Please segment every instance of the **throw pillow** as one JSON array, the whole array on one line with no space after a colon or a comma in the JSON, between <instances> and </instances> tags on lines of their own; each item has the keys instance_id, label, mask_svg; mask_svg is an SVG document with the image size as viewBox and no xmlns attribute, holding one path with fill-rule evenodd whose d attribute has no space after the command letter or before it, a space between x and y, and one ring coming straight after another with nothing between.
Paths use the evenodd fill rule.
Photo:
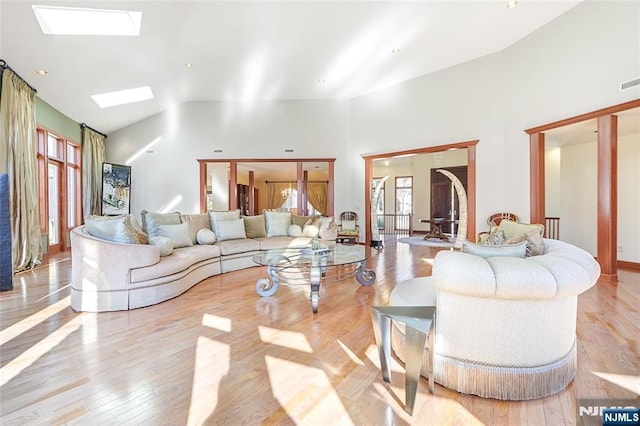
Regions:
<instances>
[{"instance_id":1,"label":"throw pillow","mask_svg":"<svg viewBox=\"0 0 640 426\"><path fill-rule=\"evenodd\" d=\"M318 237L323 240L336 240L338 227L335 223L331 221L326 227L321 227L319 230Z\"/></svg>"},{"instance_id":2,"label":"throw pillow","mask_svg":"<svg viewBox=\"0 0 640 426\"><path fill-rule=\"evenodd\" d=\"M109 216L95 216L91 215L85 221L85 230L92 236L113 242L128 244L141 244L140 239L132 223L129 215Z\"/></svg>"},{"instance_id":3,"label":"throw pillow","mask_svg":"<svg viewBox=\"0 0 640 426\"><path fill-rule=\"evenodd\" d=\"M506 237L504 231L500 229L494 229L489 235L486 239L482 240L482 244L487 245L491 245L495 246L498 245L504 245L506 242Z\"/></svg>"},{"instance_id":4,"label":"throw pillow","mask_svg":"<svg viewBox=\"0 0 640 426\"><path fill-rule=\"evenodd\" d=\"M309 221L313 222L318 216L314 215L310 216L304 216L292 215L292 223L301 227L302 229Z\"/></svg>"},{"instance_id":5,"label":"throw pillow","mask_svg":"<svg viewBox=\"0 0 640 426\"><path fill-rule=\"evenodd\" d=\"M331 225L332 224L334 224L333 216L328 217L323 217L323 216L316 218L313 224L319 227L318 228L320 233L324 230L328 229Z\"/></svg>"},{"instance_id":6,"label":"throw pillow","mask_svg":"<svg viewBox=\"0 0 640 426\"><path fill-rule=\"evenodd\" d=\"M186 223L179 223L181 224L163 225L158 225L158 230L156 236L162 236L170 238L173 242L173 248L189 247L193 245L189 231L189 225Z\"/></svg>"},{"instance_id":7,"label":"throw pillow","mask_svg":"<svg viewBox=\"0 0 640 426\"><path fill-rule=\"evenodd\" d=\"M197 233L196 240L197 238L197 243L201 245L210 245L215 243L216 241L216 236L214 232L209 229L200 229Z\"/></svg>"},{"instance_id":8,"label":"throw pillow","mask_svg":"<svg viewBox=\"0 0 640 426\"><path fill-rule=\"evenodd\" d=\"M217 221L217 226L216 237L218 241L221 241L237 239L245 239L246 237L243 219L239 218L238 219L220 220Z\"/></svg>"},{"instance_id":9,"label":"throw pillow","mask_svg":"<svg viewBox=\"0 0 640 426\"><path fill-rule=\"evenodd\" d=\"M341 229L344 231L355 231L356 229L356 221L354 220L342 220L341 223Z\"/></svg>"},{"instance_id":10,"label":"throw pillow","mask_svg":"<svg viewBox=\"0 0 640 426\"><path fill-rule=\"evenodd\" d=\"M295 224L293 224L289 226L288 231L288 236L293 237L298 237L302 236L302 229L299 225Z\"/></svg>"},{"instance_id":11,"label":"throw pillow","mask_svg":"<svg viewBox=\"0 0 640 426\"><path fill-rule=\"evenodd\" d=\"M266 237L266 228L264 215L258 215L254 216L243 216L246 238L257 238Z\"/></svg>"},{"instance_id":12,"label":"throw pillow","mask_svg":"<svg viewBox=\"0 0 640 426\"><path fill-rule=\"evenodd\" d=\"M138 237L139 243L140 244L148 244L148 236L143 230L141 226L134 215L130 214L129 213L129 218L134 229Z\"/></svg>"},{"instance_id":13,"label":"throw pillow","mask_svg":"<svg viewBox=\"0 0 640 426\"><path fill-rule=\"evenodd\" d=\"M159 247L161 257L167 256L171 254L173 250L173 242L171 238L167 237L160 236L156 236L149 239L149 244Z\"/></svg>"},{"instance_id":14,"label":"throw pillow","mask_svg":"<svg viewBox=\"0 0 640 426\"><path fill-rule=\"evenodd\" d=\"M158 226L160 225L181 224L180 214L179 212L167 213L161 213L149 212L144 209L141 213L143 230L147 233L150 238L158 235Z\"/></svg>"},{"instance_id":15,"label":"throw pillow","mask_svg":"<svg viewBox=\"0 0 640 426\"><path fill-rule=\"evenodd\" d=\"M181 222L187 223L189 226L189 233L193 244L197 244L197 234L200 230L205 229L211 230L211 224L210 220L209 215L205 213L199 214L189 214L181 215Z\"/></svg>"},{"instance_id":16,"label":"throw pillow","mask_svg":"<svg viewBox=\"0 0 640 426\"><path fill-rule=\"evenodd\" d=\"M305 237L313 238L318 236L319 231L318 226L314 225L315 224L308 223L303 227L302 232L302 236Z\"/></svg>"},{"instance_id":17,"label":"throw pillow","mask_svg":"<svg viewBox=\"0 0 640 426\"><path fill-rule=\"evenodd\" d=\"M236 220L240 218L240 209L228 211L209 211L210 220L211 224L211 228L218 237L219 237L218 233L217 224L218 221L227 220L231 220L235 219Z\"/></svg>"},{"instance_id":18,"label":"throw pillow","mask_svg":"<svg viewBox=\"0 0 640 426\"><path fill-rule=\"evenodd\" d=\"M284 212L264 211L265 222L266 226L266 237L283 236L288 236L288 229L290 225L292 225L292 212Z\"/></svg>"},{"instance_id":19,"label":"throw pillow","mask_svg":"<svg viewBox=\"0 0 640 426\"><path fill-rule=\"evenodd\" d=\"M485 258L496 257L515 257L524 258L526 253L526 242L522 242L517 244L512 244L495 246L476 244L466 241L465 240L462 251Z\"/></svg>"},{"instance_id":20,"label":"throw pillow","mask_svg":"<svg viewBox=\"0 0 640 426\"><path fill-rule=\"evenodd\" d=\"M526 241L526 257L541 255L544 253L544 242L543 237L539 234L537 230L531 230L516 238L507 241L508 244L518 243L522 241Z\"/></svg>"},{"instance_id":21,"label":"throw pillow","mask_svg":"<svg viewBox=\"0 0 640 426\"><path fill-rule=\"evenodd\" d=\"M504 231L506 239L509 240L521 236L527 232L533 230L537 231L540 235L544 235L544 225L540 224L528 224L516 222L509 220L502 220L497 228Z\"/></svg>"}]
</instances>

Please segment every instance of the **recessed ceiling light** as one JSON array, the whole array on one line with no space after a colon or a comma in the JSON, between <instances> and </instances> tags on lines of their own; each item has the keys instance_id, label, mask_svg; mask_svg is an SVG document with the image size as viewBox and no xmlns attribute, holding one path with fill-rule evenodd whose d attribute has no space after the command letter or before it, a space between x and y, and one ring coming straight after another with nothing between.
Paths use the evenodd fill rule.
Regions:
<instances>
[{"instance_id":1,"label":"recessed ceiling light","mask_svg":"<svg viewBox=\"0 0 640 426\"><path fill-rule=\"evenodd\" d=\"M326 82L326 80L324 79L318 79L318 83L322 84Z\"/></svg>"},{"instance_id":2,"label":"recessed ceiling light","mask_svg":"<svg viewBox=\"0 0 640 426\"><path fill-rule=\"evenodd\" d=\"M48 74L48 71L44 69L40 69L36 71L37 74L43 76Z\"/></svg>"},{"instance_id":3,"label":"recessed ceiling light","mask_svg":"<svg viewBox=\"0 0 640 426\"><path fill-rule=\"evenodd\" d=\"M142 12L131 11L78 8L37 5L31 6L44 34L65 35L111 35L136 36L140 34L140 28Z\"/></svg>"},{"instance_id":4,"label":"recessed ceiling light","mask_svg":"<svg viewBox=\"0 0 640 426\"><path fill-rule=\"evenodd\" d=\"M136 88L94 95L91 96L98 105L103 108L119 105L153 99L153 94L149 86Z\"/></svg>"},{"instance_id":5,"label":"recessed ceiling light","mask_svg":"<svg viewBox=\"0 0 640 426\"><path fill-rule=\"evenodd\" d=\"M187 68L191 68L194 66L190 63L186 63L185 65Z\"/></svg>"},{"instance_id":6,"label":"recessed ceiling light","mask_svg":"<svg viewBox=\"0 0 640 426\"><path fill-rule=\"evenodd\" d=\"M510 0L512 1L508 1L506 5L507 8L512 9L516 7L518 3L516 0Z\"/></svg>"}]
</instances>

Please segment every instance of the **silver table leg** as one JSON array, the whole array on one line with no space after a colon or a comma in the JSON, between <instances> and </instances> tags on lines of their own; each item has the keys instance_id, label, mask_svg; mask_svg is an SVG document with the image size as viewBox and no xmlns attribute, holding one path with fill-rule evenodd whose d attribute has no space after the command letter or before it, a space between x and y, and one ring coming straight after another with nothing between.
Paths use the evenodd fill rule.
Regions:
<instances>
[{"instance_id":1,"label":"silver table leg","mask_svg":"<svg viewBox=\"0 0 640 426\"><path fill-rule=\"evenodd\" d=\"M391 374L390 365L390 335L391 319L405 323L406 331L405 354L406 358L405 371L405 409L409 414L413 412L422 363L423 352L428 334L429 344L429 359L427 359L429 391L434 394L433 358L434 348L435 307L406 307L402 306L388 307L371 307L371 314L372 322L379 355L382 375L384 381L390 383Z\"/></svg>"}]
</instances>

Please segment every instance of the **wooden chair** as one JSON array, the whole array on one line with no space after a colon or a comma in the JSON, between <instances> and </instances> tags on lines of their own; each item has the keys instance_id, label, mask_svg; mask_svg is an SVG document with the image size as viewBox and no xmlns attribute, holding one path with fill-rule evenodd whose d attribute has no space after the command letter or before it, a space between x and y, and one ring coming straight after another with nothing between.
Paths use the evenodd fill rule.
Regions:
<instances>
[{"instance_id":1,"label":"wooden chair","mask_svg":"<svg viewBox=\"0 0 640 426\"><path fill-rule=\"evenodd\" d=\"M496 213L491 215L487 220L487 224L490 226L498 226L502 220L510 220L515 222L519 222L518 218L515 214L506 212L502 212L500 213Z\"/></svg>"},{"instance_id":2,"label":"wooden chair","mask_svg":"<svg viewBox=\"0 0 640 426\"><path fill-rule=\"evenodd\" d=\"M337 236L337 242L352 242L357 244L359 241L359 233L360 235L359 226L357 223L358 217L357 213L350 211L346 211L339 214L340 224L338 225Z\"/></svg>"}]
</instances>

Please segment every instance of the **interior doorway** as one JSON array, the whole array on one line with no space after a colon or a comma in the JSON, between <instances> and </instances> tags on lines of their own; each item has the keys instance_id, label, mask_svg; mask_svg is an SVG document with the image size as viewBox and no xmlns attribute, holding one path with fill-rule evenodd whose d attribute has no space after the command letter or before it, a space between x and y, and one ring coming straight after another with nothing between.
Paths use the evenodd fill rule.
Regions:
<instances>
[{"instance_id":1,"label":"interior doorway","mask_svg":"<svg viewBox=\"0 0 640 426\"><path fill-rule=\"evenodd\" d=\"M387 159L399 159L406 157L422 154L428 154L443 153L447 151L466 150L460 152L466 152L467 182L467 234L474 240L476 232L476 147L478 140L435 146L420 148L410 150L368 155L364 155L365 165L365 203L364 207L365 231L366 244L370 244L372 232L371 213L371 189L374 179L383 177L381 174L375 175L374 170L374 162ZM424 201L428 209L431 190L427 185L423 191L419 191L414 194L414 204ZM424 169L425 179L425 183L429 176L429 168ZM421 217L415 218L422 223ZM414 181L414 187L418 184Z\"/></svg>"},{"instance_id":2,"label":"interior doorway","mask_svg":"<svg viewBox=\"0 0 640 426\"><path fill-rule=\"evenodd\" d=\"M467 178L467 166L459 166L457 167L451 167L433 168L430 170L431 182L431 223L437 223L441 224L441 231L454 237L457 233L459 217L459 205L458 198L455 193L453 182L446 176L436 171L439 169L444 169L449 171L455 175L461 182L466 192L468 187ZM431 230L433 232L433 225Z\"/></svg>"}]
</instances>

